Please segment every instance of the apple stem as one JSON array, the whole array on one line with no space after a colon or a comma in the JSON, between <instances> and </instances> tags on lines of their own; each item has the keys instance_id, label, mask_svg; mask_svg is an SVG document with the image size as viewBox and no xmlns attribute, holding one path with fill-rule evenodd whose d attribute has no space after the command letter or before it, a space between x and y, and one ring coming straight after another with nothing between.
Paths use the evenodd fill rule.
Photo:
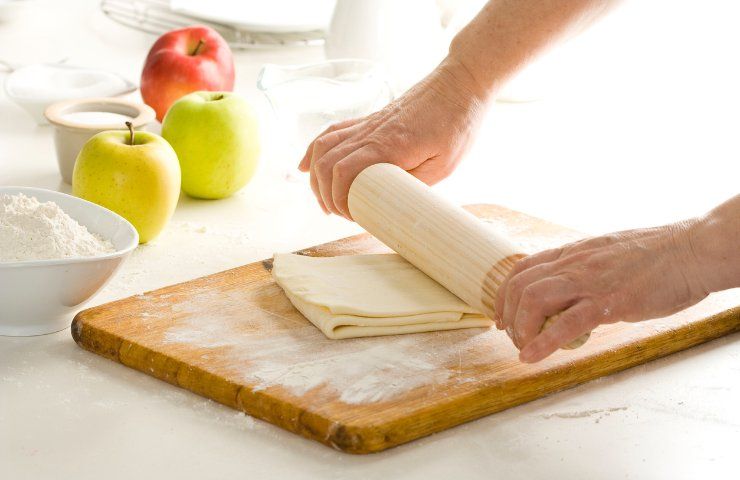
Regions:
<instances>
[{"instance_id":1,"label":"apple stem","mask_svg":"<svg viewBox=\"0 0 740 480\"><path fill-rule=\"evenodd\" d=\"M125 124L128 128L130 133L130 145L134 145L134 130L132 122L128 121L126 121Z\"/></svg>"},{"instance_id":2,"label":"apple stem","mask_svg":"<svg viewBox=\"0 0 740 480\"><path fill-rule=\"evenodd\" d=\"M191 56L195 56L198 52L202 45L206 44L205 43L201 38L195 48L191 54Z\"/></svg>"}]
</instances>

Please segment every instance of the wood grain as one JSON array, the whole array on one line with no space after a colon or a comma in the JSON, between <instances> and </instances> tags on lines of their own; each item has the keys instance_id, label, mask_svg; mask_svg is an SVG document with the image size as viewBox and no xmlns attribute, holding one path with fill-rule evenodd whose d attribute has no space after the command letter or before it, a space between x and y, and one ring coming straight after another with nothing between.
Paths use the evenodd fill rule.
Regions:
<instances>
[{"instance_id":1,"label":"wood grain","mask_svg":"<svg viewBox=\"0 0 740 480\"><path fill-rule=\"evenodd\" d=\"M560 351L534 366L518 363L517 352L505 334L496 330L475 329L349 340L328 340L294 309L269 274L270 260L266 260L85 310L76 315L71 329L75 341L85 349L337 449L349 453L375 452L673 353L740 329L740 290L722 292L677 315L638 324L615 324L598 328L588 343L578 350ZM579 234L553 224L497 206L481 205L468 209L517 241L528 253L580 238ZM369 235L360 235L304 250L303 254L322 256L386 252L387 248ZM359 364L365 365L359 370L350 367Z\"/></svg>"}]
</instances>

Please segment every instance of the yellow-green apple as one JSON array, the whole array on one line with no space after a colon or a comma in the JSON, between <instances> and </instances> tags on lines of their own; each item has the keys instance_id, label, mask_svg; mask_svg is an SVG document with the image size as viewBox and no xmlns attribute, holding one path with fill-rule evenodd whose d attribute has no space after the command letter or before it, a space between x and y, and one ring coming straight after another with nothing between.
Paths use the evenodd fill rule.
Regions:
<instances>
[{"instance_id":1,"label":"yellow-green apple","mask_svg":"<svg viewBox=\"0 0 740 480\"><path fill-rule=\"evenodd\" d=\"M77 196L100 205L118 213L132 223L139 233L140 243L145 243L157 236L163 229L173 214L179 198L181 178L180 169L176 153L166 140L150 132L138 131L134 132L130 122L125 122L130 131L104 131L93 136L83 147L77 157L73 173L73 193Z\"/></svg>"},{"instance_id":2,"label":"yellow-green apple","mask_svg":"<svg viewBox=\"0 0 740 480\"><path fill-rule=\"evenodd\" d=\"M182 188L185 193L198 198L217 199L227 197L243 187L252 177L257 165L260 147L257 117L247 101L239 95L228 92L206 92L202 91L186 95L173 104L163 122L162 135L172 146L177 154L182 172Z\"/></svg>"},{"instance_id":3,"label":"yellow-green apple","mask_svg":"<svg viewBox=\"0 0 740 480\"><path fill-rule=\"evenodd\" d=\"M193 26L171 31L161 36L152 46L145 61L140 83L141 94L144 101L156 111L157 119L161 122L170 106L179 98L192 92L201 90L214 91L232 91L234 83L234 66L232 53L227 43L219 33L207 26Z\"/></svg>"}]
</instances>

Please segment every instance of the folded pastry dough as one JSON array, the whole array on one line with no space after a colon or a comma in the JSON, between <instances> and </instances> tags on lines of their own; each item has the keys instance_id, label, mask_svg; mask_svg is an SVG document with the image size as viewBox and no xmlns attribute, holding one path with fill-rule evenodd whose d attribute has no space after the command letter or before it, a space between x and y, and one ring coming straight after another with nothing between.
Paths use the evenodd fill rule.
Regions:
<instances>
[{"instance_id":1,"label":"folded pastry dough","mask_svg":"<svg viewBox=\"0 0 740 480\"><path fill-rule=\"evenodd\" d=\"M329 338L336 339L423 332L464 328L492 326L491 320L472 308L397 254L380 254L326 257L311 257L293 254L275 254L272 275L295 307Z\"/></svg>"}]
</instances>

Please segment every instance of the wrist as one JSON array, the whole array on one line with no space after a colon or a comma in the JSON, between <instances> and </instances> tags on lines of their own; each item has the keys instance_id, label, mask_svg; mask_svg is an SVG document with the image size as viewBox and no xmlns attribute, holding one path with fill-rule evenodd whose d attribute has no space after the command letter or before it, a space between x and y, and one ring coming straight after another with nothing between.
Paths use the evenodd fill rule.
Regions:
<instances>
[{"instance_id":1,"label":"wrist","mask_svg":"<svg viewBox=\"0 0 740 480\"><path fill-rule=\"evenodd\" d=\"M477 84L466 67L453 58L447 56L429 76L424 79L420 84L423 89L433 92L446 104L456 111L478 118L482 112L486 109L489 97Z\"/></svg>"},{"instance_id":2,"label":"wrist","mask_svg":"<svg viewBox=\"0 0 740 480\"><path fill-rule=\"evenodd\" d=\"M736 219L726 216L720 207L704 216L691 220L687 222L686 237L692 253L692 261L693 265L690 270L707 294L740 286L740 250L739 239L740 231Z\"/></svg>"},{"instance_id":3,"label":"wrist","mask_svg":"<svg viewBox=\"0 0 740 480\"><path fill-rule=\"evenodd\" d=\"M463 54L455 51L451 45L450 51L447 56L438 67L440 73L450 78L462 89L463 93L471 96L481 103L487 103L493 96L494 89L489 80L484 78L480 73L476 71L475 64Z\"/></svg>"},{"instance_id":4,"label":"wrist","mask_svg":"<svg viewBox=\"0 0 740 480\"><path fill-rule=\"evenodd\" d=\"M711 293L704 279L703 263L694 247L698 219L690 219L665 226L659 229L666 231L667 249L668 256L664 258L672 267L667 280L673 279L684 284L674 283L674 288L677 295L678 306L684 308L696 303Z\"/></svg>"}]
</instances>

